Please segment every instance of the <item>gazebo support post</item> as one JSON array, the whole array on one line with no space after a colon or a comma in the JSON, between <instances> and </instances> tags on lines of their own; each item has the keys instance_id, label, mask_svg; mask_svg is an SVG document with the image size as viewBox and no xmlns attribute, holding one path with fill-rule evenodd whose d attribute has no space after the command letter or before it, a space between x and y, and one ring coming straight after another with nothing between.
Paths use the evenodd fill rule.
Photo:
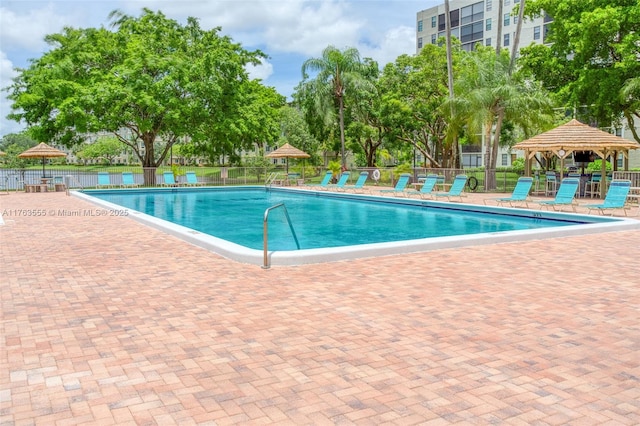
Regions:
<instances>
[{"instance_id":1,"label":"gazebo support post","mask_svg":"<svg viewBox=\"0 0 640 426\"><path fill-rule=\"evenodd\" d=\"M532 169L531 165L532 159L530 155L530 151L529 150L525 150L525 168L524 173L526 177L530 177L531 175L531 169Z\"/></svg>"},{"instance_id":2,"label":"gazebo support post","mask_svg":"<svg viewBox=\"0 0 640 426\"><path fill-rule=\"evenodd\" d=\"M601 165L601 170L600 193L600 198L603 199L605 198L607 187L606 183L607 181L607 174L606 165L608 156L608 152L604 148L603 153Z\"/></svg>"}]
</instances>

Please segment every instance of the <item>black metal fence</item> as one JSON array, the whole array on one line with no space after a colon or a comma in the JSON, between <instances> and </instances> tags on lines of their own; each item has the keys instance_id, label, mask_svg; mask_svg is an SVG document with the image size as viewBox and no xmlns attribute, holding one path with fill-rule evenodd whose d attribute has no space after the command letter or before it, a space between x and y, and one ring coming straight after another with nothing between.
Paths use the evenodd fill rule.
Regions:
<instances>
[{"instance_id":1,"label":"black metal fence","mask_svg":"<svg viewBox=\"0 0 640 426\"><path fill-rule=\"evenodd\" d=\"M24 190L26 185L36 185L41 184L43 177L52 189L54 181L65 182L70 181L70 188L94 188L98 186L98 172L108 172L111 186L119 187L123 184L122 177L123 172L131 172L135 183L140 186L159 186L165 183L164 173L172 173L170 168L144 168L134 166L130 167L119 167L116 172L110 167L100 168L93 167L89 169L77 168L46 168L44 177L41 169L0 169L0 185L10 190ZM186 171L194 172L199 183L210 186L239 185L265 185L271 177L278 176L276 180L286 182L286 174L284 169L269 167L183 167L177 170L177 182L183 184L186 180L184 175ZM469 190L484 191L485 169L442 169L416 168L410 171L414 183L421 177L431 173L442 176L444 182L451 183L456 175L464 173L470 178ZM349 184L354 184L362 170L370 173L367 185L394 186L401 172L395 168L356 168L351 171ZM509 192L514 188L519 174L508 170L497 170L495 173L497 185L496 192ZM305 183L319 183L327 170L322 167L306 167L303 172L296 170L297 178L303 178Z\"/></svg>"}]
</instances>

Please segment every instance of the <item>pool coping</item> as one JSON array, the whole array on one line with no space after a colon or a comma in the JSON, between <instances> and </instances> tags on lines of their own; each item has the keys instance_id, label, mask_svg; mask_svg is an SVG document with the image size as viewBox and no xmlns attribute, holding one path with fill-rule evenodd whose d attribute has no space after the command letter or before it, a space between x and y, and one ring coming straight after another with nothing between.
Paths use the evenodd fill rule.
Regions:
<instances>
[{"instance_id":1,"label":"pool coping","mask_svg":"<svg viewBox=\"0 0 640 426\"><path fill-rule=\"evenodd\" d=\"M71 191L72 195L112 211L118 211L136 221L234 261L266 267L271 266L290 266L341 261L363 258L367 258L491 244L556 238L560 237L621 231L640 228L640 221L628 218L595 216L582 214L480 205L375 195L371 194L358 194L330 191L311 191L307 189L287 188L270 188L279 191L305 193L313 192L318 196L329 196L337 198L365 198L370 200L448 209L513 215L525 217L578 221L587 221L591 223L528 230L506 231L459 236L436 237L423 239L368 244L340 247L306 249L295 251L268 251L266 263L264 251L245 247L162 219L93 197L91 193L120 191L135 192L143 191L164 192L179 192L205 190L226 190L230 187L181 187L177 188L147 188ZM253 185L232 188L253 189L262 189L266 187Z\"/></svg>"}]
</instances>

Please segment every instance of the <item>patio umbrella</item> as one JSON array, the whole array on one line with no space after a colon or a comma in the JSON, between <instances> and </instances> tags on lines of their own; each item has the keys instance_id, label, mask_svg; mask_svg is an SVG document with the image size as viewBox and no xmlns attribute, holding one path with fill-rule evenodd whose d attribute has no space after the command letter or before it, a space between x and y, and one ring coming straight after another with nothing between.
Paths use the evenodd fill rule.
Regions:
<instances>
[{"instance_id":1,"label":"patio umbrella","mask_svg":"<svg viewBox=\"0 0 640 426\"><path fill-rule=\"evenodd\" d=\"M18 157L25 158L42 158L42 177L45 177L45 158L61 157L65 157L67 154L63 152L44 143L40 143L40 144L25 151L18 155Z\"/></svg>"},{"instance_id":2,"label":"patio umbrella","mask_svg":"<svg viewBox=\"0 0 640 426\"><path fill-rule=\"evenodd\" d=\"M266 157L271 158L286 158L286 173L288 173L288 158L309 158L310 155L301 150L290 145L289 143L285 143L284 145L272 152L266 155Z\"/></svg>"}]
</instances>

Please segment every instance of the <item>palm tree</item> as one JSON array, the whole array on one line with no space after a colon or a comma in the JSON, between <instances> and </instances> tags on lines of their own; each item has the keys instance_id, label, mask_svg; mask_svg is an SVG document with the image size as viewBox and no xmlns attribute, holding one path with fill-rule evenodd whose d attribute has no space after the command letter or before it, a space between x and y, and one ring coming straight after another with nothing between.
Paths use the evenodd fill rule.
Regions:
<instances>
[{"instance_id":1,"label":"palm tree","mask_svg":"<svg viewBox=\"0 0 640 426\"><path fill-rule=\"evenodd\" d=\"M450 105L451 105L450 112L452 120L456 116L454 108L455 95L454 92L453 65L452 51L451 34L451 21L449 0L445 0L446 36L447 69L448 73L448 86ZM459 168L460 166L460 159L458 141L457 132L452 132L453 136L452 147L453 161L454 167Z\"/></svg>"},{"instance_id":2,"label":"palm tree","mask_svg":"<svg viewBox=\"0 0 640 426\"><path fill-rule=\"evenodd\" d=\"M503 121L509 121L523 130L525 134L552 118L552 103L549 96L545 94L536 82L522 80L516 75L512 75L509 68L510 60L506 50L499 56L481 47L468 56L469 61L463 68L463 73L457 81L458 85L456 90L459 94L455 101L456 110L465 116L470 134L482 134L485 139L485 166L486 174L485 189L495 189L495 171Z\"/></svg>"},{"instance_id":3,"label":"palm tree","mask_svg":"<svg viewBox=\"0 0 640 426\"><path fill-rule=\"evenodd\" d=\"M304 62L302 68L303 79L307 80L310 72L317 72L315 79L308 81L303 81L303 88L312 92L317 112L323 115L326 123L333 121L337 109L339 119L341 150L341 163L344 170L346 166L345 141L344 121L345 93L349 90L353 90L355 94L360 90L375 90L374 86L366 77L369 70L367 65L361 61L359 51L354 48L346 48L343 52L333 46L328 46L322 53L322 58L310 58Z\"/></svg>"}]
</instances>

